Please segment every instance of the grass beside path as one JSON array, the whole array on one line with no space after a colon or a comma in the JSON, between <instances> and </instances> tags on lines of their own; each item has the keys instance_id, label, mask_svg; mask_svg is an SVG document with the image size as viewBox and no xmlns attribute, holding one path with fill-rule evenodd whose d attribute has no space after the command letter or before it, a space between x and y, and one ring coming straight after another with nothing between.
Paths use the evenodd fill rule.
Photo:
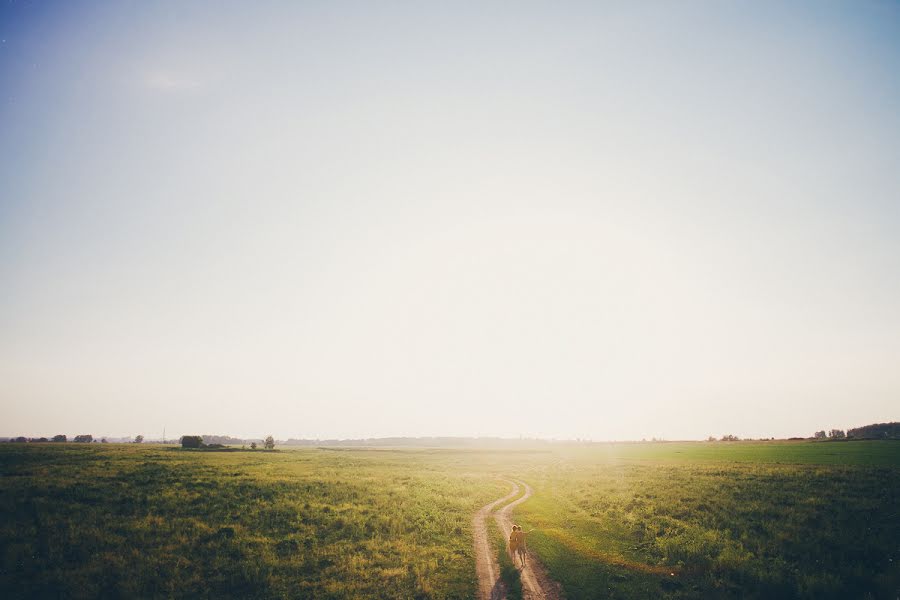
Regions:
<instances>
[{"instance_id":1,"label":"grass beside path","mask_svg":"<svg viewBox=\"0 0 900 600\"><path fill-rule=\"evenodd\" d=\"M216 598L472 598L477 590L471 520L475 510L509 490L490 473L470 469L466 454L358 449L338 452L308 449L273 452L185 452L153 445L0 444L0 539L4 540L0 554L0 597L12 599L53 597Z\"/></svg>"},{"instance_id":2,"label":"grass beside path","mask_svg":"<svg viewBox=\"0 0 900 600\"><path fill-rule=\"evenodd\" d=\"M895 598L900 587L900 518L900 441L852 442L743 442L727 443L537 444L514 449L377 448L285 449L280 452L187 452L147 444L0 444L0 597L281 598L472 598L477 591L472 524L475 511L510 491L502 474L529 482L535 495L514 509L515 521L531 530L528 544L569 598ZM490 518L488 523L501 564L511 566L504 540ZM505 567L500 572L514 594L516 573Z\"/></svg>"},{"instance_id":3,"label":"grass beside path","mask_svg":"<svg viewBox=\"0 0 900 600\"><path fill-rule=\"evenodd\" d=\"M893 598L900 589L900 558L896 541L900 536L896 508L900 503L900 442L871 442L842 443L706 444L649 444L642 448L629 447L610 459L606 447L591 459L587 449L564 457L551 469L535 469L525 477L535 490L534 497L516 509L517 518L538 529L529 536L530 547L541 557L551 577L560 582L568 598L822 598Z\"/></svg>"}]
</instances>

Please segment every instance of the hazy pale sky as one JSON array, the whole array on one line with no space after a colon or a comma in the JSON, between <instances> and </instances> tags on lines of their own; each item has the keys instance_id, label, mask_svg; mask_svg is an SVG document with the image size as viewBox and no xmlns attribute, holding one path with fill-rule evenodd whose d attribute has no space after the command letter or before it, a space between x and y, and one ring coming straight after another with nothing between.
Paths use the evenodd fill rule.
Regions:
<instances>
[{"instance_id":1,"label":"hazy pale sky","mask_svg":"<svg viewBox=\"0 0 900 600\"><path fill-rule=\"evenodd\" d=\"M11 2L0 9L0 435L147 435L201 433L287 437L357 437L404 435L487 435L611 439L810 435L814 430L900 419L900 5L894 2L326 3L276 2Z\"/></svg>"}]
</instances>

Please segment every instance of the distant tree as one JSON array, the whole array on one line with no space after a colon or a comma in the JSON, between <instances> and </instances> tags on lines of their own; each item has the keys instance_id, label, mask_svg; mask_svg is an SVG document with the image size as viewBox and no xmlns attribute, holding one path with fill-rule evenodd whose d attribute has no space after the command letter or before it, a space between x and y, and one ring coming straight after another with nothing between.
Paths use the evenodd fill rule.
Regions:
<instances>
[{"instance_id":1,"label":"distant tree","mask_svg":"<svg viewBox=\"0 0 900 600\"><path fill-rule=\"evenodd\" d=\"M842 439L846 438L845 432L842 430L836 429L832 429L829 433L829 438L834 439Z\"/></svg>"},{"instance_id":2,"label":"distant tree","mask_svg":"<svg viewBox=\"0 0 900 600\"><path fill-rule=\"evenodd\" d=\"M45 437L39 437L41 438L34 439L31 441L40 443L49 442L49 439Z\"/></svg>"},{"instance_id":3,"label":"distant tree","mask_svg":"<svg viewBox=\"0 0 900 600\"><path fill-rule=\"evenodd\" d=\"M827 435L825 431L823 430L815 432L814 437L816 439L825 439Z\"/></svg>"},{"instance_id":4,"label":"distant tree","mask_svg":"<svg viewBox=\"0 0 900 600\"><path fill-rule=\"evenodd\" d=\"M200 448L203 444L203 440L202 436L196 435L190 436L181 436L181 444L182 448Z\"/></svg>"},{"instance_id":5,"label":"distant tree","mask_svg":"<svg viewBox=\"0 0 900 600\"><path fill-rule=\"evenodd\" d=\"M257 449L257 444L254 440L254 442L251 442L250 446L251 450L253 450Z\"/></svg>"},{"instance_id":6,"label":"distant tree","mask_svg":"<svg viewBox=\"0 0 900 600\"><path fill-rule=\"evenodd\" d=\"M273 450L275 447L275 442L273 436L269 435L265 440L264 445L265 445L265 449L269 450Z\"/></svg>"},{"instance_id":7,"label":"distant tree","mask_svg":"<svg viewBox=\"0 0 900 600\"><path fill-rule=\"evenodd\" d=\"M139 444L143 442L144 440L144 436L142 435L137 435L134 440L134 443Z\"/></svg>"},{"instance_id":8,"label":"distant tree","mask_svg":"<svg viewBox=\"0 0 900 600\"><path fill-rule=\"evenodd\" d=\"M78 443L91 443L93 440L93 436L90 434L79 435L75 436L74 441Z\"/></svg>"},{"instance_id":9,"label":"distant tree","mask_svg":"<svg viewBox=\"0 0 900 600\"><path fill-rule=\"evenodd\" d=\"M20 437L16 437L13 441L17 443L25 443L29 441L27 437L22 436L18 436Z\"/></svg>"},{"instance_id":10,"label":"distant tree","mask_svg":"<svg viewBox=\"0 0 900 600\"><path fill-rule=\"evenodd\" d=\"M740 438L734 435L730 434L722 436L721 441L740 441Z\"/></svg>"},{"instance_id":11,"label":"distant tree","mask_svg":"<svg viewBox=\"0 0 900 600\"><path fill-rule=\"evenodd\" d=\"M714 436L709 436L707 440L709 442L713 442L717 441L717 438Z\"/></svg>"},{"instance_id":12,"label":"distant tree","mask_svg":"<svg viewBox=\"0 0 900 600\"><path fill-rule=\"evenodd\" d=\"M67 436L65 435L59 434L61 435L55 435L52 439L53 442L67 442Z\"/></svg>"},{"instance_id":13,"label":"distant tree","mask_svg":"<svg viewBox=\"0 0 900 600\"><path fill-rule=\"evenodd\" d=\"M101 443L108 443L108 442L107 438L103 437L101 440Z\"/></svg>"},{"instance_id":14,"label":"distant tree","mask_svg":"<svg viewBox=\"0 0 900 600\"><path fill-rule=\"evenodd\" d=\"M848 438L868 439L900 439L900 422L892 422L888 423L883 423L873 424L857 428L847 430L846 434Z\"/></svg>"}]
</instances>

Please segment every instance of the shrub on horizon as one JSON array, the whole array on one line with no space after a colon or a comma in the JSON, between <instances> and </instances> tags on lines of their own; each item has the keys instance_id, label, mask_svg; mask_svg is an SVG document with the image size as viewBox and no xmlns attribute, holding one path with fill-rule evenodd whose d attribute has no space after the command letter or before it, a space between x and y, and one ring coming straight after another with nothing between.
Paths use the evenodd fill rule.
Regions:
<instances>
[{"instance_id":1,"label":"shrub on horizon","mask_svg":"<svg viewBox=\"0 0 900 600\"><path fill-rule=\"evenodd\" d=\"M192 435L188 436L181 436L181 444L182 448L199 448L203 446L203 440L202 436L196 435Z\"/></svg>"}]
</instances>

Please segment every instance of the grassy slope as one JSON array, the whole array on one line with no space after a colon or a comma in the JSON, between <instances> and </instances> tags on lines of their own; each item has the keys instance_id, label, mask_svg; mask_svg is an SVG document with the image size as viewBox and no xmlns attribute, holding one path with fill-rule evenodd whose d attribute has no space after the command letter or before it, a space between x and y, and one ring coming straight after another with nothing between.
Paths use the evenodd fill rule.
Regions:
<instances>
[{"instance_id":1,"label":"grassy slope","mask_svg":"<svg viewBox=\"0 0 900 600\"><path fill-rule=\"evenodd\" d=\"M505 485L479 474L468 474L453 456L426 451L353 451L303 450L274 453L202 453L147 446L11 445L0 446L0 537L3 541L0 577L0 597L30 597L259 597L384 598L407 597L468 598L475 592L474 555L471 539L471 512L504 492Z\"/></svg>"},{"instance_id":2,"label":"grassy slope","mask_svg":"<svg viewBox=\"0 0 900 600\"><path fill-rule=\"evenodd\" d=\"M631 444L572 451L561 457L553 469L534 469L527 475L537 494L517 511L517 519L539 530L532 534L530 543L571 598L719 597L806 598L893 597L900 591L898 507L900 503L900 443L893 442L820 443Z\"/></svg>"}]
</instances>

